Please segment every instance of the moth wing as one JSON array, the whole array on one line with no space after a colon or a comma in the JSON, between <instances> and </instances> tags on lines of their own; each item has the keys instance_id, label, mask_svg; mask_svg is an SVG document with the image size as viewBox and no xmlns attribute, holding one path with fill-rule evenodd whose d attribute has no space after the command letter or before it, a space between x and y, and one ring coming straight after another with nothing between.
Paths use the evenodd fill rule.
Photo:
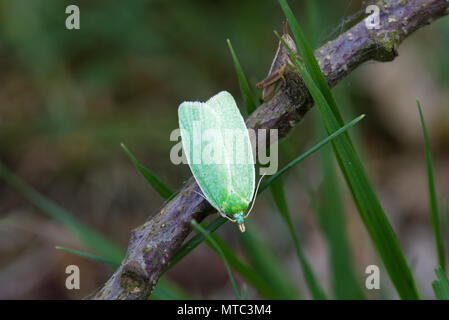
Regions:
<instances>
[{"instance_id":1,"label":"moth wing","mask_svg":"<svg viewBox=\"0 0 449 320\"><path fill-rule=\"evenodd\" d=\"M179 125L180 125L183 148L186 155L189 166L200 188L207 199L213 206L221 212L223 212L222 204L223 206L231 189L231 175L227 163L204 163L202 156L203 149L202 146L202 137L206 130L212 129L219 129L222 125L219 117L213 109L205 103L195 102L183 102L179 107L178 111ZM221 134L221 130L216 131ZM221 150L225 147L221 145Z\"/></svg>"},{"instance_id":2,"label":"moth wing","mask_svg":"<svg viewBox=\"0 0 449 320\"><path fill-rule=\"evenodd\" d=\"M249 204L253 197L255 185L255 169L253 161L253 156L250 138L244 120L232 95L228 92L222 91L211 98L206 102L218 115L221 120L220 129L225 137L230 138L229 131L230 129L238 135L240 144L235 144L232 138L227 140L228 144L224 146L228 156L230 172L231 184L231 189L244 199ZM241 161L236 161L236 153ZM234 157L234 161L230 160L230 156ZM230 154L232 150L232 155Z\"/></svg>"}]
</instances>

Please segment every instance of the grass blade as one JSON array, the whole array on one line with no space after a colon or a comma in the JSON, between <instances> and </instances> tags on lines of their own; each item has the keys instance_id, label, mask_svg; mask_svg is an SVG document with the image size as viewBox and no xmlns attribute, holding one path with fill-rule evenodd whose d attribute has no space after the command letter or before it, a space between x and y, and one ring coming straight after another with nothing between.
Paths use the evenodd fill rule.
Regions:
<instances>
[{"instance_id":1,"label":"grass blade","mask_svg":"<svg viewBox=\"0 0 449 320\"><path fill-rule=\"evenodd\" d=\"M436 298L439 300L449 300L449 281L444 271L441 266L439 266L435 268L435 272L437 277L437 280L432 281L432 285Z\"/></svg>"},{"instance_id":2,"label":"grass blade","mask_svg":"<svg viewBox=\"0 0 449 320\"><path fill-rule=\"evenodd\" d=\"M245 256L248 258L252 265L261 276L278 295L282 299L298 299L298 294L289 274L285 270L269 245L266 241L262 241L258 235L255 223L252 223L248 225L245 233L239 233L240 243L245 252Z\"/></svg>"},{"instance_id":3,"label":"grass blade","mask_svg":"<svg viewBox=\"0 0 449 320\"><path fill-rule=\"evenodd\" d=\"M268 299L280 299L276 292L270 288L264 279L258 274L256 270L242 262L235 254L233 250L218 236L215 234L210 234L210 235L222 250L231 267L237 272L250 284L264 297ZM216 250L214 246L209 243L207 244L214 250Z\"/></svg>"},{"instance_id":4,"label":"grass blade","mask_svg":"<svg viewBox=\"0 0 449 320\"><path fill-rule=\"evenodd\" d=\"M107 265L114 269L118 268L120 265L120 261L111 261L90 253L83 252L76 250L64 247L58 246L54 247L58 250L64 251L84 258Z\"/></svg>"},{"instance_id":5,"label":"grass blade","mask_svg":"<svg viewBox=\"0 0 449 320\"><path fill-rule=\"evenodd\" d=\"M192 224L197 231L201 233L212 246L214 246L215 250L219 255L223 261L227 270L230 279L234 292L236 299L240 300L240 295L234 279L230 268L226 258L223 252L220 247L203 227L194 220L192 220Z\"/></svg>"},{"instance_id":6,"label":"grass blade","mask_svg":"<svg viewBox=\"0 0 449 320\"><path fill-rule=\"evenodd\" d=\"M250 299L248 291L248 287L244 284L242 286L241 292L241 296L242 300L248 300Z\"/></svg>"},{"instance_id":7,"label":"grass blade","mask_svg":"<svg viewBox=\"0 0 449 320\"><path fill-rule=\"evenodd\" d=\"M445 224L446 236L446 240L449 240L449 200L446 200L446 204L445 217Z\"/></svg>"},{"instance_id":8,"label":"grass blade","mask_svg":"<svg viewBox=\"0 0 449 320\"><path fill-rule=\"evenodd\" d=\"M291 219L285 195L282 180L280 179L270 185L271 192L275 201L277 207L283 219L286 224L293 242L296 252L299 261L304 275L305 280L310 292L313 299L318 300L323 300L327 298L319 285L305 256L299 244Z\"/></svg>"},{"instance_id":9,"label":"grass blade","mask_svg":"<svg viewBox=\"0 0 449 320\"><path fill-rule=\"evenodd\" d=\"M228 220L219 216L218 218L209 224L205 229L205 230L216 242L220 247L228 260L230 265L263 296L269 299L281 299L267 284L265 280L258 275L256 271L239 260L230 248L217 236L211 233L214 232ZM165 273L180 261L184 257L206 239L203 233L198 233L179 249L167 268L164 272ZM215 246L209 246L215 250Z\"/></svg>"},{"instance_id":10,"label":"grass blade","mask_svg":"<svg viewBox=\"0 0 449 320\"><path fill-rule=\"evenodd\" d=\"M307 24L307 28L306 30L309 35L310 42L313 46L317 45L318 38L319 38L318 34L320 18L324 18L322 16L320 17L319 13L323 14L316 0L306 0L305 3L306 14Z\"/></svg>"},{"instance_id":11,"label":"grass blade","mask_svg":"<svg viewBox=\"0 0 449 320\"><path fill-rule=\"evenodd\" d=\"M303 56L305 66L317 87L329 104L331 109L341 126L344 122L332 94L325 78L315 58L314 54L299 25L293 13L288 5L286 0L279 0L280 5L287 19L295 39L299 52ZM288 47L287 50L291 51Z\"/></svg>"},{"instance_id":12,"label":"grass blade","mask_svg":"<svg viewBox=\"0 0 449 320\"><path fill-rule=\"evenodd\" d=\"M350 122L344 126L340 128L322 140L317 144L311 148L306 152L290 162L275 174L269 177L262 182L259 189L259 193L264 190L269 186L281 176L288 170L294 166L299 163L312 154L317 151L328 143L347 131L350 128L365 117L365 115L361 115Z\"/></svg>"},{"instance_id":13,"label":"grass blade","mask_svg":"<svg viewBox=\"0 0 449 320\"><path fill-rule=\"evenodd\" d=\"M154 288L150 297L150 299L165 300L190 300L193 298L187 294L179 287L173 282L163 278L158 281L158 282Z\"/></svg>"},{"instance_id":14,"label":"grass blade","mask_svg":"<svg viewBox=\"0 0 449 320\"><path fill-rule=\"evenodd\" d=\"M295 299L297 296L291 293L295 291L289 285L284 283L279 291L279 286L276 282L273 287L273 282L267 280L273 277L266 277L267 273L263 274L258 270L252 271L253 269L245 265L237 259L233 259L234 254L229 254L227 246L220 246L229 262L236 270L238 269L240 274L259 291L260 294L265 297L271 299ZM174 266L184 257L194 249L206 239L203 233L199 233L182 246L171 261L169 265L164 271L164 274L166 272ZM216 231L220 227L228 220L219 216L204 229L212 237L213 237L212 233ZM250 247L258 247L255 243L257 239L251 239L246 242ZM263 255L265 257L269 256L274 259L273 255L265 252ZM221 239L216 242L220 245L223 243ZM285 290L286 287L290 287L289 289ZM220 238L214 238L215 241ZM264 260L263 258L259 260Z\"/></svg>"},{"instance_id":15,"label":"grass blade","mask_svg":"<svg viewBox=\"0 0 449 320\"><path fill-rule=\"evenodd\" d=\"M124 256L124 250L114 243L99 233L84 224L77 219L70 213L42 195L24 182L18 177L9 171L4 164L0 161L0 176L9 185L30 202L51 218L58 222L70 231L73 235L79 239L88 247L101 256L61 247L57 247L58 249L90 259L99 262L104 263L112 267L119 266ZM155 288L162 288L167 293L172 291L165 285L167 281L162 279ZM172 296L180 299L184 299L188 296L181 296L176 292L172 292Z\"/></svg>"},{"instance_id":16,"label":"grass blade","mask_svg":"<svg viewBox=\"0 0 449 320\"><path fill-rule=\"evenodd\" d=\"M164 271L164 273L171 269L174 266L183 258L200 244L206 239L202 232L193 237L188 241L180 248L172 259L167 267ZM205 229L209 235L214 232L226 222L229 221L222 217L218 217L208 225Z\"/></svg>"},{"instance_id":17,"label":"grass blade","mask_svg":"<svg viewBox=\"0 0 449 320\"><path fill-rule=\"evenodd\" d=\"M437 198L435 189L434 176L431 153L430 148L426 127L422 111L421 105L419 99L416 100L418 107L425 145L426 168L427 172L429 197L431 218L432 225L438 260L438 264L442 267L443 271L445 270L445 262L443 242L441 237L439 216Z\"/></svg>"},{"instance_id":18,"label":"grass blade","mask_svg":"<svg viewBox=\"0 0 449 320\"><path fill-rule=\"evenodd\" d=\"M395 234L368 179L350 138L348 134L344 133L332 142L338 162L355 202L361 217L378 251L388 273L400 297L404 299L419 299L420 297L410 270L402 252ZM291 57L301 74L303 79L313 98L321 115L328 134L338 130L344 123L328 85L308 44L290 8L285 0L280 0L281 6L286 16L306 65L305 69L291 50L280 37L276 34L290 53Z\"/></svg>"},{"instance_id":19,"label":"grass blade","mask_svg":"<svg viewBox=\"0 0 449 320\"><path fill-rule=\"evenodd\" d=\"M169 200L176 194L169 188L148 169L144 166L138 162L138 161L122 142L121 145L122 148L129 157L137 169L147 181L159 194L164 200Z\"/></svg>"},{"instance_id":20,"label":"grass blade","mask_svg":"<svg viewBox=\"0 0 449 320\"><path fill-rule=\"evenodd\" d=\"M151 295L151 299L168 300L181 300L190 299L190 297L186 294L174 284L162 278L155 287ZM113 269L117 269L120 265L120 261L110 261L96 255L64 247L56 246L56 249L63 251L97 262L110 266Z\"/></svg>"},{"instance_id":21,"label":"grass blade","mask_svg":"<svg viewBox=\"0 0 449 320\"><path fill-rule=\"evenodd\" d=\"M78 220L66 210L49 200L24 182L18 177L9 171L4 164L0 162L0 177L4 179L8 185L9 185L30 202L51 218L60 223L91 249L95 252L102 255L107 261L121 261L124 255L123 251L120 247L108 240L99 233L85 225Z\"/></svg>"},{"instance_id":22,"label":"grass blade","mask_svg":"<svg viewBox=\"0 0 449 320\"><path fill-rule=\"evenodd\" d=\"M339 185L337 179L336 172L334 167L331 148L324 148L320 154L321 160L321 169L323 173L323 178L319 193L319 201L316 196L312 199L314 209L317 215L319 223L328 243L329 253L330 270L332 270L332 285L336 300L359 299L363 299L364 297L356 276L352 263L350 248L346 235L347 233L343 206L340 199Z\"/></svg>"},{"instance_id":23,"label":"grass blade","mask_svg":"<svg viewBox=\"0 0 449 320\"><path fill-rule=\"evenodd\" d=\"M252 113L257 108L255 103L248 83L244 73L237 57L229 39L227 39L227 43L231 54L236 71L239 85L242 96L246 107L246 111L248 115Z\"/></svg>"},{"instance_id":24,"label":"grass blade","mask_svg":"<svg viewBox=\"0 0 449 320\"><path fill-rule=\"evenodd\" d=\"M320 153L319 157L322 176L322 180L317 194L311 190L308 191L313 210L317 216L319 224L327 241L329 252L329 264L331 272L333 293L336 300L358 300L365 299L362 288L360 286L352 258L351 249L347 235L346 221L344 208L341 198L340 185L337 176L336 170L333 159L332 149L327 146ZM316 136L321 138L326 136L326 132L321 120L319 113L314 113L314 120ZM351 130L351 136L355 138L359 141L358 126ZM351 115L352 117L355 113L349 100L346 93L344 96L346 105L351 107Z\"/></svg>"}]
</instances>

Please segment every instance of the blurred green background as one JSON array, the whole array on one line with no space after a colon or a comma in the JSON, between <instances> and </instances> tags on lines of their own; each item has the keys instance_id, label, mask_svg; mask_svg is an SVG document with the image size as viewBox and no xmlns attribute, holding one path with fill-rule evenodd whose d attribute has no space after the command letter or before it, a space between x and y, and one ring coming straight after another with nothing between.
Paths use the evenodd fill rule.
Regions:
<instances>
[{"instance_id":1,"label":"blurred green background","mask_svg":"<svg viewBox=\"0 0 449 320\"><path fill-rule=\"evenodd\" d=\"M130 230L141 224L161 208L163 201L135 169L119 145L123 141L138 159L175 191L191 176L188 166L175 166L170 161L170 132L177 127L177 107L184 100L204 100L221 90L229 90L242 103L234 67L226 43L230 38L251 86L265 77L277 46L273 30L281 31L284 17L277 1L162 1L152 0L112 1L75 1L81 12L81 30L67 30L65 8L73 2L56 0L0 0L0 160L25 181L92 227L126 248ZM398 58L392 63L366 63L333 89L347 121L362 112L368 115L352 132L363 157L365 167L399 240L423 296L432 299L431 281L436 260L430 221L422 134L415 99L421 98L433 155L437 190L441 211L448 212L446 201L449 197L449 18L443 18L414 34L401 45ZM0 299L75 299L84 297L107 280L112 271L105 266L56 250L55 245L90 251L59 224L48 218L0 180ZM284 188L301 245L321 285L327 292L331 291L332 271L329 265L329 252L314 205L323 181L319 155L314 155L284 178ZM194 298L233 298L232 289L223 263L211 249L203 244L168 272L167 277ZM315 0L315 11L304 1L289 1L290 5L316 48L364 18L362 1L337 1ZM259 198L249 223L254 226L256 234L273 250L275 262L285 270L303 296L307 297L304 282L293 247L270 194L266 192ZM381 266L344 183L338 174L338 189L345 215L352 262L360 284L363 288L366 265L375 264ZM320 139L315 134L314 108L283 144L280 163L286 163ZM81 268L81 289L70 291L65 288L65 266L75 264ZM217 232L244 260L236 227L227 224ZM363 291L366 297L397 298L386 275L381 277L382 291ZM448 215L443 215L443 229L449 230ZM250 298L260 297L249 288ZM243 281L236 275L240 287Z\"/></svg>"}]
</instances>

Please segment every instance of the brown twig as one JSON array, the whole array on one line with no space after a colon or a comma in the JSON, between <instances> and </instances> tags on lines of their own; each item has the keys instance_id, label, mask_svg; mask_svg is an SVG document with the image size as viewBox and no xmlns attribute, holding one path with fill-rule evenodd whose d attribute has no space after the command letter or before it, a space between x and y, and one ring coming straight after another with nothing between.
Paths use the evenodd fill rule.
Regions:
<instances>
[{"instance_id":1,"label":"brown twig","mask_svg":"<svg viewBox=\"0 0 449 320\"><path fill-rule=\"evenodd\" d=\"M132 231L125 259L111 277L91 298L96 299L144 299L148 297L168 263L192 230L191 220L201 221L215 210L198 194L199 190L193 177L182 189L177 196L167 203L159 213L142 225ZM414 31L449 13L449 0L392 0L376 2L380 9L380 29L367 29L364 20L315 51L316 58L330 86L333 86L364 62L371 60L384 62L391 61L396 57L399 44ZM313 105L313 101L302 80L297 73L289 72L285 75L286 81L273 97L261 105L246 121L248 128L261 129L278 128L279 137L285 137Z\"/></svg>"}]
</instances>

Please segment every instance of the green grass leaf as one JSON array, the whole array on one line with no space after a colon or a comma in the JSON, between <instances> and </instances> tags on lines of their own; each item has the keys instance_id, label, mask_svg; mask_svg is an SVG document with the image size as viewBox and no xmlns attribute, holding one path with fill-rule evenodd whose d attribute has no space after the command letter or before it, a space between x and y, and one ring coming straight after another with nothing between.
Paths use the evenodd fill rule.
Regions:
<instances>
[{"instance_id":1,"label":"green grass leaf","mask_svg":"<svg viewBox=\"0 0 449 320\"><path fill-rule=\"evenodd\" d=\"M242 300L248 300L250 299L249 295L248 288L245 283L244 285L243 283L241 291L241 296Z\"/></svg>"},{"instance_id":2,"label":"green grass leaf","mask_svg":"<svg viewBox=\"0 0 449 320\"><path fill-rule=\"evenodd\" d=\"M191 298L186 294L177 286L171 282L165 279L160 279L160 280L153 290L151 295L151 299L166 300L184 300ZM103 264L110 266L112 269L116 269L120 266L120 262L107 260L99 256L89 253L83 252L76 250L64 247L56 246L56 249L63 251Z\"/></svg>"},{"instance_id":3,"label":"green grass leaf","mask_svg":"<svg viewBox=\"0 0 449 320\"><path fill-rule=\"evenodd\" d=\"M329 263L329 268L332 279L332 288L334 296L337 300L358 300L365 299L353 262L349 241L347 237L348 233L343 203L341 199L341 186L338 179L334 161L333 152L330 146L325 146L319 154L322 177L320 185L317 193L309 188L308 193L310 197L312 209L316 215L320 226L326 239L328 247ZM316 136L321 138L327 135L319 113L315 112L313 116ZM351 117L355 114L347 94L344 94L345 102L345 107L351 107ZM351 130L351 136L356 138L357 143L359 140L358 126Z\"/></svg>"},{"instance_id":4,"label":"green grass leaf","mask_svg":"<svg viewBox=\"0 0 449 320\"><path fill-rule=\"evenodd\" d=\"M161 278L158 282L154 288L150 297L149 298L153 300L191 300L194 299L183 290L170 280L163 278Z\"/></svg>"},{"instance_id":5,"label":"green grass leaf","mask_svg":"<svg viewBox=\"0 0 449 320\"><path fill-rule=\"evenodd\" d=\"M440 300L449 300L449 281L442 267L440 266L439 266L435 268L435 272L437 277L437 280L432 281L432 285L436 298Z\"/></svg>"},{"instance_id":6,"label":"green grass leaf","mask_svg":"<svg viewBox=\"0 0 449 320\"><path fill-rule=\"evenodd\" d=\"M449 240L449 200L446 200L446 204L445 217L445 224L446 236L446 240Z\"/></svg>"},{"instance_id":7,"label":"green grass leaf","mask_svg":"<svg viewBox=\"0 0 449 320\"><path fill-rule=\"evenodd\" d=\"M58 249L90 259L114 267L119 266L124 256L124 250L114 243L93 229L87 226L77 219L70 213L42 195L24 182L18 177L9 171L4 164L0 161L0 177L4 179L6 183L14 189L26 199L37 207L45 214L65 227L76 237L82 241L85 245L98 254L96 255L62 247L57 247ZM168 281L161 279L155 289L156 295L159 289L166 294L170 293L172 297L177 297L177 299L186 299L187 295L180 295L181 290L174 291L170 289L176 287L172 284L168 285Z\"/></svg>"},{"instance_id":8,"label":"green grass leaf","mask_svg":"<svg viewBox=\"0 0 449 320\"><path fill-rule=\"evenodd\" d=\"M295 286L293 285L292 278L282 265L268 242L262 239L255 223L255 222L248 224L248 225L245 233L239 233L240 244L244 251L246 256L249 260L254 268L269 285L273 291L277 293L281 299L298 299L299 295Z\"/></svg>"},{"instance_id":9,"label":"green grass leaf","mask_svg":"<svg viewBox=\"0 0 449 320\"><path fill-rule=\"evenodd\" d=\"M348 133L344 133L332 142L333 148L344 177L350 190L361 217L392 281L401 298L406 299L419 299L420 297L410 270L402 252L395 234L368 179ZM280 4L286 16L300 52L303 57L306 67L305 69L295 55L278 34L277 35L289 52L314 100L323 120L327 133L331 134L343 126L343 120L330 90L311 49L306 40L290 8L285 0L280 0Z\"/></svg>"},{"instance_id":10,"label":"green grass leaf","mask_svg":"<svg viewBox=\"0 0 449 320\"><path fill-rule=\"evenodd\" d=\"M90 253L82 252L77 250L59 246L54 247L58 250L64 251L84 258L107 265L114 269L118 268L120 265L120 261L113 261L105 259L97 255L92 254Z\"/></svg>"},{"instance_id":11,"label":"green grass leaf","mask_svg":"<svg viewBox=\"0 0 449 320\"><path fill-rule=\"evenodd\" d=\"M318 32L320 31L319 27L323 17L323 12L320 7L318 2L315 0L305 0L305 4L307 24L307 28L306 30L309 35L309 41L312 45L316 45L319 38Z\"/></svg>"},{"instance_id":12,"label":"green grass leaf","mask_svg":"<svg viewBox=\"0 0 449 320\"><path fill-rule=\"evenodd\" d=\"M295 231L290 215L286 199L282 181L281 179L280 179L271 184L270 188L277 207L283 219L286 224L294 245L297 256L303 272L306 283L313 299L318 300L322 300L327 299L317 280L301 248L295 232Z\"/></svg>"},{"instance_id":13,"label":"green grass leaf","mask_svg":"<svg viewBox=\"0 0 449 320\"><path fill-rule=\"evenodd\" d=\"M277 293L273 291L254 269L240 261L232 250L216 235L212 234L228 220L219 216L204 229L216 242L221 248L230 265L264 297L268 299L280 299ZM164 271L164 273L171 269L174 266L201 243L206 239L203 233L199 233L193 237L182 246L175 255L168 266ZM210 246L215 249L211 244Z\"/></svg>"},{"instance_id":14,"label":"green grass leaf","mask_svg":"<svg viewBox=\"0 0 449 320\"><path fill-rule=\"evenodd\" d=\"M121 144L122 148L129 157L137 169L147 181L159 194L162 198L168 201L176 194L169 188L148 169L144 166L138 162L138 161L122 142Z\"/></svg>"},{"instance_id":15,"label":"green grass leaf","mask_svg":"<svg viewBox=\"0 0 449 320\"><path fill-rule=\"evenodd\" d=\"M365 117L365 115L361 115L350 122L329 135L324 139L304 153L290 162L280 170L277 171L274 175L270 176L264 180L261 184L259 189L259 193L266 189L268 187L288 170L305 159L312 154L320 149L343 133Z\"/></svg>"},{"instance_id":16,"label":"green grass leaf","mask_svg":"<svg viewBox=\"0 0 449 320\"><path fill-rule=\"evenodd\" d=\"M8 170L4 164L0 162L0 177L4 179L6 183L14 189L26 199L51 218L60 223L85 244L95 252L99 254L105 259L109 261L121 261L124 255L124 250L93 229L85 225L64 209L39 193L34 189Z\"/></svg>"},{"instance_id":17,"label":"green grass leaf","mask_svg":"<svg viewBox=\"0 0 449 320\"><path fill-rule=\"evenodd\" d=\"M255 269L242 262L236 255L232 249L216 234L209 234L212 238L218 245L221 248L224 255L228 261L231 267L244 279L256 289L262 296L268 299L281 299L274 290L272 290L263 278L258 273ZM214 250L217 249L210 243L207 244Z\"/></svg>"},{"instance_id":18,"label":"green grass leaf","mask_svg":"<svg viewBox=\"0 0 449 320\"><path fill-rule=\"evenodd\" d=\"M239 87L246 107L246 111L248 115L252 113L257 108L254 100L248 83L244 73L237 57L229 39L227 39L227 43L231 54L236 71L238 79Z\"/></svg>"},{"instance_id":19,"label":"green grass leaf","mask_svg":"<svg viewBox=\"0 0 449 320\"><path fill-rule=\"evenodd\" d=\"M212 234L214 232L225 223L229 220L221 217L218 217L205 228L206 232L218 243L229 262L230 265L264 297L268 299L281 299L281 296L269 286L264 278L259 275L254 269L240 261L226 244L218 237ZM206 239L202 232L193 237L182 246L175 255L168 266L164 271L164 273L169 270Z\"/></svg>"},{"instance_id":20,"label":"green grass leaf","mask_svg":"<svg viewBox=\"0 0 449 320\"><path fill-rule=\"evenodd\" d=\"M359 299L363 299L364 297L356 276L352 263L350 247L347 237L347 230L345 222L344 208L340 198L340 189L333 161L332 152L331 148L324 148L320 154L321 162L321 170L323 174L322 182L319 189L319 195L311 194L312 200L313 208L316 213L321 228L326 238L329 249L329 258L330 268L332 275L332 285L336 300Z\"/></svg>"},{"instance_id":21,"label":"green grass leaf","mask_svg":"<svg viewBox=\"0 0 449 320\"><path fill-rule=\"evenodd\" d=\"M306 68L319 90L328 102L337 121L342 125L344 122L325 78L315 58L314 54L299 25L293 13L288 5L286 0L279 0L280 5L287 19L295 39L296 44L300 54L302 55ZM292 58L295 60L296 56ZM300 71L302 68L302 63L301 65ZM288 47L286 48L291 52Z\"/></svg>"},{"instance_id":22,"label":"green grass leaf","mask_svg":"<svg viewBox=\"0 0 449 320\"><path fill-rule=\"evenodd\" d=\"M164 273L171 269L174 266L188 254L206 239L202 232L193 237L183 245L176 253L165 270L164 269ZM222 217L218 217L208 225L205 229L209 234L214 232L226 222L229 221Z\"/></svg>"},{"instance_id":23,"label":"green grass leaf","mask_svg":"<svg viewBox=\"0 0 449 320\"><path fill-rule=\"evenodd\" d=\"M445 271L445 261L443 241L441 236L439 215L438 208L437 198L435 189L434 176L430 147L425 123L419 99L416 100L418 107L425 145L426 168L427 172L429 197L431 218L432 225L436 248L438 259L438 263Z\"/></svg>"},{"instance_id":24,"label":"green grass leaf","mask_svg":"<svg viewBox=\"0 0 449 320\"><path fill-rule=\"evenodd\" d=\"M221 258L223 261L227 270L234 292L236 299L240 300L240 295L234 279L230 268L227 260L221 248L220 247L204 228L194 220L193 219L191 223L197 231L201 233L212 246L214 246L215 250Z\"/></svg>"}]
</instances>

